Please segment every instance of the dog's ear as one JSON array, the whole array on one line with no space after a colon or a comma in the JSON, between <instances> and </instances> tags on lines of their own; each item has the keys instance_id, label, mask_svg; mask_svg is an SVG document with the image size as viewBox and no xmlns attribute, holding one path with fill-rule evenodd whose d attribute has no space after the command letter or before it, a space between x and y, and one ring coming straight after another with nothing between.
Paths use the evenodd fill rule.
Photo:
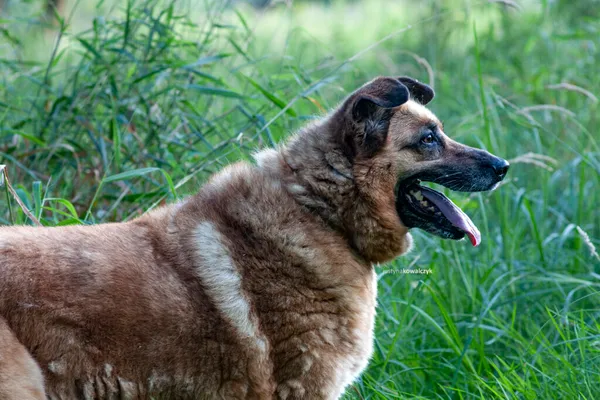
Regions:
<instances>
[{"instance_id":1,"label":"dog's ear","mask_svg":"<svg viewBox=\"0 0 600 400\"><path fill-rule=\"evenodd\" d=\"M356 91L350 98L352 100L352 117L357 122L362 122L371 119L376 118L378 114L382 114L381 109L390 109L401 105L407 102L410 96L408 88L398 80L390 77L379 77L368 83Z\"/></svg>"},{"instance_id":2,"label":"dog's ear","mask_svg":"<svg viewBox=\"0 0 600 400\"><path fill-rule=\"evenodd\" d=\"M390 119L393 114L392 109L406 103L410 96L408 88L397 79L390 77L379 77L366 84L351 94L342 107L341 111L344 119L351 122L353 127L345 131L343 136L352 157L358 152L368 157L374 155L384 144L387 138Z\"/></svg>"},{"instance_id":3,"label":"dog's ear","mask_svg":"<svg viewBox=\"0 0 600 400\"><path fill-rule=\"evenodd\" d=\"M414 79L407 77L399 77L398 80L407 87L410 93L411 98L412 98L421 104L425 105L433 99L435 95L434 90L429 86Z\"/></svg>"}]
</instances>

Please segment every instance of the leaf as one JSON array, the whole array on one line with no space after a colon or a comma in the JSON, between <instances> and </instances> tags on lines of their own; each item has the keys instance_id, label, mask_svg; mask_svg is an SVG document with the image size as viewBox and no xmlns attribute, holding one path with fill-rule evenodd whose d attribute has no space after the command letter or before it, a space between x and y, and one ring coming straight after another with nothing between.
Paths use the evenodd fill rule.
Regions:
<instances>
[{"instance_id":1,"label":"leaf","mask_svg":"<svg viewBox=\"0 0 600 400\"><path fill-rule=\"evenodd\" d=\"M193 68L208 64L231 56L231 54L227 53L223 53L212 56L203 57L194 62L190 64L185 65L183 68Z\"/></svg>"},{"instance_id":2,"label":"leaf","mask_svg":"<svg viewBox=\"0 0 600 400\"><path fill-rule=\"evenodd\" d=\"M110 129L113 141L113 158L115 165L120 166L121 164L121 133L119 128L118 123L116 118L111 118Z\"/></svg>"},{"instance_id":3,"label":"leaf","mask_svg":"<svg viewBox=\"0 0 600 400\"><path fill-rule=\"evenodd\" d=\"M101 56L93 46L88 42L85 39L79 38L76 39L81 43L84 48L90 52L97 58L101 60L102 58Z\"/></svg>"},{"instance_id":4,"label":"leaf","mask_svg":"<svg viewBox=\"0 0 600 400\"><path fill-rule=\"evenodd\" d=\"M25 139L30 141L41 146L46 146L46 143L42 140L32 135L24 133L24 132L16 130L8 130L7 133L10 134L14 134L20 136Z\"/></svg>"},{"instance_id":5,"label":"leaf","mask_svg":"<svg viewBox=\"0 0 600 400\"><path fill-rule=\"evenodd\" d=\"M142 75L132 81L131 85L133 85L162 72L167 71L170 67L168 66L165 66L158 68Z\"/></svg>"},{"instance_id":6,"label":"leaf","mask_svg":"<svg viewBox=\"0 0 600 400\"><path fill-rule=\"evenodd\" d=\"M166 180L172 194L176 199L177 195L172 179L168 173L162 169L157 167L147 167L124 172L103 178L102 184L107 183L131 179L131 178L140 177L149 173L158 171L162 173Z\"/></svg>"},{"instance_id":7,"label":"leaf","mask_svg":"<svg viewBox=\"0 0 600 400\"><path fill-rule=\"evenodd\" d=\"M242 75L245 79L247 79L250 84L258 90L269 100L274 104L281 109L285 109L287 103L270 92L264 88L250 77ZM286 113L293 117L297 117L296 112L290 107L285 110Z\"/></svg>"},{"instance_id":8,"label":"leaf","mask_svg":"<svg viewBox=\"0 0 600 400\"><path fill-rule=\"evenodd\" d=\"M34 181L33 184L32 191L32 195L34 202L34 214L38 220L41 218L42 206L42 195L43 197L41 182L39 181Z\"/></svg>"},{"instance_id":9,"label":"leaf","mask_svg":"<svg viewBox=\"0 0 600 400\"><path fill-rule=\"evenodd\" d=\"M43 200L45 203L49 203L53 202L58 203L64 206L69 212L71 217L76 218L74 219L79 219L75 208L71 202L65 199L61 198L47 198ZM54 208L46 206L45 209L52 211L61 211ZM61 212L60 213L64 215L68 215L68 214Z\"/></svg>"},{"instance_id":10,"label":"leaf","mask_svg":"<svg viewBox=\"0 0 600 400\"><path fill-rule=\"evenodd\" d=\"M225 86L226 86L225 82L221 79L206 73L199 71L195 70L191 68L184 67L183 69L199 77L213 82L220 85Z\"/></svg>"},{"instance_id":11,"label":"leaf","mask_svg":"<svg viewBox=\"0 0 600 400\"><path fill-rule=\"evenodd\" d=\"M81 220L74 218L68 218L68 219L61 221L57 224L56 225L56 226L60 226L79 225L85 225L85 222Z\"/></svg>"},{"instance_id":12,"label":"leaf","mask_svg":"<svg viewBox=\"0 0 600 400\"><path fill-rule=\"evenodd\" d=\"M234 98L243 99L248 97L236 92L226 89L204 86L193 84L189 84L184 87L187 89L192 89L201 93L218 96L230 98Z\"/></svg>"},{"instance_id":13,"label":"leaf","mask_svg":"<svg viewBox=\"0 0 600 400\"><path fill-rule=\"evenodd\" d=\"M236 51L244 57L247 61L252 62L252 60L247 54L235 41L230 38L229 37L228 41L236 50Z\"/></svg>"}]
</instances>

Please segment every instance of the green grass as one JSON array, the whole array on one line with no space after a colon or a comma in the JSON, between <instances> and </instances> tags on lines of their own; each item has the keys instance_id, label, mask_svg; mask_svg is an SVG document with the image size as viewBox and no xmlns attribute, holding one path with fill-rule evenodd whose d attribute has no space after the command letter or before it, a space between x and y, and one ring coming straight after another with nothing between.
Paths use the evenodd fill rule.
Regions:
<instances>
[{"instance_id":1,"label":"green grass","mask_svg":"<svg viewBox=\"0 0 600 400\"><path fill-rule=\"evenodd\" d=\"M479 248L414 232L416 249L389 265L381 266L375 352L368 370L347 394L347 399L473 399L600 399L600 257L592 251L600 245L600 143L597 96L600 91L600 8L597 1L523 2L519 11L495 2L430 0L425 2L335 1L327 7L311 2L259 12L243 5L231 8L224 2L199 1L182 4L140 0L111 4L68 4L67 19L52 30L42 27L35 4L2 17L0 48L0 159L20 200L44 226L131 219L162 203L193 193L212 172L235 160L247 158L257 148L271 145L335 105L350 91L375 75L409 75L434 84L438 96L430 106L441 118L450 137L513 160L507 182L493 193L451 196L471 215L485 239ZM0 223L32 224L5 185L0 200ZM429 276L395 273L408 267L433 270Z\"/></svg>"}]
</instances>

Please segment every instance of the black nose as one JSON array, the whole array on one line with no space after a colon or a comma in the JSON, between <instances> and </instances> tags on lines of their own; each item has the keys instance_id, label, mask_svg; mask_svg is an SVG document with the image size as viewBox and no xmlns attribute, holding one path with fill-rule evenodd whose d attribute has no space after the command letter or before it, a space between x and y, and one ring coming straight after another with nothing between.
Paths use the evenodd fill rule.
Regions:
<instances>
[{"instance_id":1,"label":"black nose","mask_svg":"<svg viewBox=\"0 0 600 400\"><path fill-rule=\"evenodd\" d=\"M506 175L510 166L509 162L503 159L499 159L493 163L493 168L499 180L502 180Z\"/></svg>"}]
</instances>

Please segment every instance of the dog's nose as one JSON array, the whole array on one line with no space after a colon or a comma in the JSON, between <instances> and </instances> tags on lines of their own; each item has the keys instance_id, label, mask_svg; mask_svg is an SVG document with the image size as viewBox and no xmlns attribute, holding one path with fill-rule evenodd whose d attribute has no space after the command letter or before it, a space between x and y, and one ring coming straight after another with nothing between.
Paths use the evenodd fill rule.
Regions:
<instances>
[{"instance_id":1,"label":"dog's nose","mask_svg":"<svg viewBox=\"0 0 600 400\"><path fill-rule=\"evenodd\" d=\"M493 164L493 168L499 180L502 180L506 175L510 166L509 162L503 159L499 159Z\"/></svg>"}]
</instances>

